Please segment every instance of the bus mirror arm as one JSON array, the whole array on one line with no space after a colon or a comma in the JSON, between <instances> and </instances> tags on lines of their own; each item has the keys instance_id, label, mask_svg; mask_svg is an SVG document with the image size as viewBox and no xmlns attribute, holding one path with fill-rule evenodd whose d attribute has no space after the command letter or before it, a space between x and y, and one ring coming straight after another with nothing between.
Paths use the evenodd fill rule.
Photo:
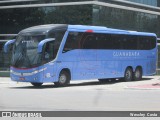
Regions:
<instances>
[{"instance_id":1,"label":"bus mirror arm","mask_svg":"<svg viewBox=\"0 0 160 120\"><path fill-rule=\"evenodd\" d=\"M4 52L7 53L8 53L8 49L9 45L13 44L15 41L15 39L11 40L9 40L9 41L5 43L4 48Z\"/></svg>"},{"instance_id":2,"label":"bus mirror arm","mask_svg":"<svg viewBox=\"0 0 160 120\"><path fill-rule=\"evenodd\" d=\"M44 44L48 42L53 41L56 39L54 38L48 38L43 40L38 44L38 48L37 52L40 53L42 52Z\"/></svg>"}]
</instances>

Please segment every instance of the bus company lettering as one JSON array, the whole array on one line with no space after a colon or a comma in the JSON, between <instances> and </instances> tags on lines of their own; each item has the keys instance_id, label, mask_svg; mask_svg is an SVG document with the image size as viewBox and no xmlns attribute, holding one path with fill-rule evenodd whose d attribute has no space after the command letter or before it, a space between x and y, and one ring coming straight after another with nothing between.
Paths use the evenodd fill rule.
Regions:
<instances>
[{"instance_id":1,"label":"bus company lettering","mask_svg":"<svg viewBox=\"0 0 160 120\"><path fill-rule=\"evenodd\" d=\"M131 52L113 52L113 56L116 57L135 57L140 56L140 53L135 51Z\"/></svg>"},{"instance_id":2,"label":"bus company lettering","mask_svg":"<svg viewBox=\"0 0 160 120\"><path fill-rule=\"evenodd\" d=\"M33 43L34 43L34 40L29 40L25 41L22 41L22 43L28 43L26 44Z\"/></svg>"}]
</instances>

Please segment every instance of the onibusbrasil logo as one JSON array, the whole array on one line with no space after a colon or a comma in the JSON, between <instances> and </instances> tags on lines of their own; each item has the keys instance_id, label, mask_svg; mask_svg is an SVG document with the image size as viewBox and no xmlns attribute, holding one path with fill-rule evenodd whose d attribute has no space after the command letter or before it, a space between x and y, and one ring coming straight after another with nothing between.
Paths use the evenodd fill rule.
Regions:
<instances>
[{"instance_id":1,"label":"onibusbrasil logo","mask_svg":"<svg viewBox=\"0 0 160 120\"><path fill-rule=\"evenodd\" d=\"M16 118L23 117L42 117L42 114L39 112L20 112L14 111L16 112L12 112L6 111L8 112L2 112L2 117L18 117Z\"/></svg>"}]
</instances>

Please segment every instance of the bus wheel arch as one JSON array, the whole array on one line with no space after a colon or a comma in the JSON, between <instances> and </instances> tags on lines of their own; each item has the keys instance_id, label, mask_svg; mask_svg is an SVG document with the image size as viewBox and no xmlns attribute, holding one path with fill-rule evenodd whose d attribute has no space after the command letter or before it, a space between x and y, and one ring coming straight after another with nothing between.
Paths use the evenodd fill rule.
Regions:
<instances>
[{"instance_id":1,"label":"bus wheel arch","mask_svg":"<svg viewBox=\"0 0 160 120\"><path fill-rule=\"evenodd\" d=\"M53 83L55 84L55 85L59 87L59 86L63 87L67 86L70 82L71 78L71 73L69 69L67 68L65 68L61 70L59 74L58 81Z\"/></svg>"},{"instance_id":2,"label":"bus wheel arch","mask_svg":"<svg viewBox=\"0 0 160 120\"><path fill-rule=\"evenodd\" d=\"M137 66L134 72L133 79L134 77L134 80L138 81L136 80L141 80L142 79L143 71L142 67L141 66Z\"/></svg>"},{"instance_id":3,"label":"bus wheel arch","mask_svg":"<svg viewBox=\"0 0 160 120\"><path fill-rule=\"evenodd\" d=\"M127 82L132 81L133 77L133 68L131 66L127 66L129 67L126 67L124 74L124 81Z\"/></svg>"}]
</instances>

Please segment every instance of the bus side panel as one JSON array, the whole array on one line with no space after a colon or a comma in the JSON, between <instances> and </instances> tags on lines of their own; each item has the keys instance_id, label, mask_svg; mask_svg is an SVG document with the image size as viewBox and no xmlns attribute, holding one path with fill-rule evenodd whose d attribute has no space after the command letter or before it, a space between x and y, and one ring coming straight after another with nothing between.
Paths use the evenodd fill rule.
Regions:
<instances>
[{"instance_id":1,"label":"bus side panel","mask_svg":"<svg viewBox=\"0 0 160 120\"><path fill-rule=\"evenodd\" d=\"M98 61L97 60L97 54L96 50L89 50L75 49L77 50L73 50L60 54L62 55L58 58L62 60L63 60L63 64L60 66L58 66L58 69L62 69L66 67L70 69L71 73L72 79L76 80L89 79L94 79L98 78L98 73L97 75L98 70L102 69L101 68L100 64L102 64ZM66 65L68 66L65 66Z\"/></svg>"},{"instance_id":2,"label":"bus side panel","mask_svg":"<svg viewBox=\"0 0 160 120\"><path fill-rule=\"evenodd\" d=\"M113 57L113 50L98 50L97 54L97 58L98 62L100 65L99 69L97 69L98 78L102 79L105 78L117 78L122 76L122 65L121 60L119 60Z\"/></svg>"},{"instance_id":3,"label":"bus side panel","mask_svg":"<svg viewBox=\"0 0 160 120\"><path fill-rule=\"evenodd\" d=\"M124 73L127 67L132 67L133 71L134 72L137 66L141 66L143 70L143 75L151 75L155 73L156 67L156 54L155 50L151 51L135 50L81 50L77 49L75 50L71 50L67 52L61 54L58 61L64 61L56 67L58 67L58 71L60 72L63 68L67 68L70 69L71 73L72 79L76 80L87 79L96 79L111 78L115 78L124 77Z\"/></svg>"},{"instance_id":4,"label":"bus side panel","mask_svg":"<svg viewBox=\"0 0 160 120\"><path fill-rule=\"evenodd\" d=\"M136 60L139 56L141 59L139 51L131 50L100 50L98 54L98 57L99 61L103 61L103 63L101 67L101 72L106 73L103 77L99 74L100 75L99 78L117 78L124 77L124 74L127 67L131 67L133 70L133 72L136 68L135 61L138 61Z\"/></svg>"},{"instance_id":5,"label":"bus side panel","mask_svg":"<svg viewBox=\"0 0 160 120\"><path fill-rule=\"evenodd\" d=\"M69 69L69 70L71 74L71 79L76 79L75 73L76 74L74 70L76 69L73 69L77 67L77 59L79 55L76 50L70 50L72 51L63 52L65 53L60 53L59 56L56 61L57 61L57 75L56 75L58 79L59 73L60 75L61 70L65 69Z\"/></svg>"},{"instance_id":6,"label":"bus side panel","mask_svg":"<svg viewBox=\"0 0 160 120\"><path fill-rule=\"evenodd\" d=\"M101 69L101 63L102 62L98 61L98 51L95 49L81 49L83 50L79 50L79 54L80 52L77 62L77 68L75 68L75 71L80 68L81 72L78 77L78 73L77 75L77 77L79 80L82 76L85 79L97 79L99 74L98 75L98 71L101 71L102 67Z\"/></svg>"},{"instance_id":7,"label":"bus side panel","mask_svg":"<svg viewBox=\"0 0 160 120\"><path fill-rule=\"evenodd\" d=\"M47 82L53 82L57 80L56 76L57 70L57 63L54 61L52 61L48 63L43 65L44 66L42 66L44 70L43 73L42 75L41 73L41 77L44 83Z\"/></svg>"},{"instance_id":8,"label":"bus side panel","mask_svg":"<svg viewBox=\"0 0 160 120\"><path fill-rule=\"evenodd\" d=\"M149 59L141 62L144 62L145 64L144 63L142 67L143 71L143 76L147 76L156 74L156 60L154 59Z\"/></svg>"},{"instance_id":9,"label":"bus side panel","mask_svg":"<svg viewBox=\"0 0 160 120\"><path fill-rule=\"evenodd\" d=\"M135 58L134 64L135 68L139 66L142 67L143 75L144 76L150 75L154 75L156 72L156 49L152 49L154 50L146 50L148 51L144 50L139 51L139 53L140 55Z\"/></svg>"}]
</instances>

